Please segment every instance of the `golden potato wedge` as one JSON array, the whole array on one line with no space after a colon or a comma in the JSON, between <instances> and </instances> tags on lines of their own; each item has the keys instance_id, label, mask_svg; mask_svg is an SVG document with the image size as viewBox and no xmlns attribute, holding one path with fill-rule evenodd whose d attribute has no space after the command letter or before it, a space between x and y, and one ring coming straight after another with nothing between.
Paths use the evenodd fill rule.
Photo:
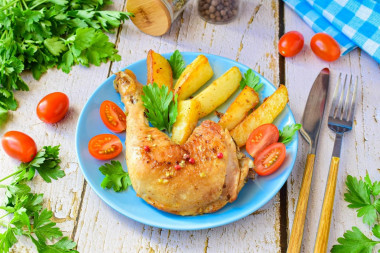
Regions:
<instances>
[{"instance_id":1,"label":"golden potato wedge","mask_svg":"<svg viewBox=\"0 0 380 253\"><path fill-rule=\"evenodd\" d=\"M188 100L179 101L178 106L178 113L176 121L173 126L172 133L172 139L175 143L180 144L184 144L193 131L197 124L198 120L200 105L198 101L192 99Z\"/></svg>"},{"instance_id":2,"label":"golden potato wedge","mask_svg":"<svg viewBox=\"0 0 380 253\"><path fill-rule=\"evenodd\" d=\"M199 55L192 63L187 66L180 76L176 83L175 88L175 93L178 94L178 100L184 100L191 96L195 92L209 80L213 75L213 71L209 62L207 58L203 55Z\"/></svg>"},{"instance_id":3,"label":"golden potato wedge","mask_svg":"<svg viewBox=\"0 0 380 253\"><path fill-rule=\"evenodd\" d=\"M244 120L244 118L248 115L249 111L255 107L259 102L259 97L256 91L249 86L245 86L245 87L232 103L224 114L220 119L219 124L225 129L231 130Z\"/></svg>"},{"instance_id":4,"label":"golden potato wedge","mask_svg":"<svg viewBox=\"0 0 380 253\"><path fill-rule=\"evenodd\" d=\"M235 141L238 146L241 147L245 145L248 138L252 131L261 125L274 122L274 120L281 112L285 107L288 101L288 93L287 89L284 85L280 85L280 87L270 96L255 110L249 115L239 124L235 128L230 131L231 135Z\"/></svg>"},{"instance_id":5,"label":"golden potato wedge","mask_svg":"<svg viewBox=\"0 0 380 253\"><path fill-rule=\"evenodd\" d=\"M159 87L163 86L161 85L165 85L169 88L169 92L173 90L173 76L171 67L167 59L152 50L149 50L147 57L147 84L153 84L154 82L158 84Z\"/></svg>"},{"instance_id":6,"label":"golden potato wedge","mask_svg":"<svg viewBox=\"0 0 380 253\"><path fill-rule=\"evenodd\" d=\"M214 81L205 89L192 99L199 101L200 105L199 118L201 118L207 115L213 111L219 106L225 102L236 90L239 86L242 76L239 69L236 67L232 67L220 77Z\"/></svg>"}]
</instances>

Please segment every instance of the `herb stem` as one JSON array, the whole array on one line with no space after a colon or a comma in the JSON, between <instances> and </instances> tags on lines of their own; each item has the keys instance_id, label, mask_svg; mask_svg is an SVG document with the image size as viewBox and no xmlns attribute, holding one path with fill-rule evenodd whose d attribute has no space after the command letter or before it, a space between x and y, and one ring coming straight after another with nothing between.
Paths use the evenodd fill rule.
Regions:
<instances>
[{"instance_id":1,"label":"herb stem","mask_svg":"<svg viewBox=\"0 0 380 253\"><path fill-rule=\"evenodd\" d=\"M0 219L2 219L10 214L12 214L8 212L8 213L0 217Z\"/></svg>"},{"instance_id":2,"label":"herb stem","mask_svg":"<svg viewBox=\"0 0 380 253\"><path fill-rule=\"evenodd\" d=\"M11 2L1 8L0 7L0 11L6 10L7 9L19 1L20 0L15 0Z\"/></svg>"},{"instance_id":3,"label":"herb stem","mask_svg":"<svg viewBox=\"0 0 380 253\"><path fill-rule=\"evenodd\" d=\"M22 168L13 173L1 179L0 178L0 182L1 182L19 173L25 169L26 168Z\"/></svg>"},{"instance_id":4,"label":"herb stem","mask_svg":"<svg viewBox=\"0 0 380 253\"><path fill-rule=\"evenodd\" d=\"M0 220L0 226L4 227L8 227L9 225L9 224Z\"/></svg>"}]
</instances>

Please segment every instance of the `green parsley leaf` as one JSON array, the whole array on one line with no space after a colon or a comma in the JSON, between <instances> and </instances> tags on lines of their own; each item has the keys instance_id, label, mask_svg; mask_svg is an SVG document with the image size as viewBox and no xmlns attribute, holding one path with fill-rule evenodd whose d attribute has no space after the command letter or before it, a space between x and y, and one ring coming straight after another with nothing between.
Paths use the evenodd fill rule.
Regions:
<instances>
[{"instance_id":1,"label":"green parsley leaf","mask_svg":"<svg viewBox=\"0 0 380 253\"><path fill-rule=\"evenodd\" d=\"M338 241L339 245L334 245L331 250L332 253L348 253L346 252L355 253L362 253L366 252L371 253L373 248L376 244L380 243L380 241L374 241L368 238L356 227L352 227L352 231L349 230L344 233L343 238L342 237L338 238Z\"/></svg>"},{"instance_id":2,"label":"green parsley leaf","mask_svg":"<svg viewBox=\"0 0 380 253\"><path fill-rule=\"evenodd\" d=\"M247 86L253 89L257 92L259 90L260 90L263 85L264 84L260 82L260 78L254 73L252 69L249 69L244 75L244 76L240 82L240 89L244 89L245 86Z\"/></svg>"},{"instance_id":3,"label":"green parsley leaf","mask_svg":"<svg viewBox=\"0 0 380 253\"><path fill-rule=\"evenodd\" d=\"M182 55L179 51L180 50L175 50L173 54L171 56L169 60L168 60L171 67L172 68L173 76L174 79L178 79L182 73L185 69L186 65Z\"/></svg>"},{"instance_id":4,"label":"green parsley leaf","mask_svg":"<svg viewBox=\"0 0 380 253\"><path fill-rule=\"evenodd\" d=\"M61 54L61 52L66 51L67 48L65 44L64 45L64 41L57 37L53 37L44 40L44 44L52 55L57 56Z\"/></svg>"},{"instance_id":5,"label":"green parsley leaf","mask_svg":"<svg viewBox=\"0 0 380 253\"><path fill-rule=\"evenodd\" d=\"M9 225L8 224L7 229L4 233L0 234L0 253L8 253L10 248L16 243L18 242L18 241L15 235L15 228L14 228Z\"/></svg>"},{"instance_id":6,"label":"green parsley leaf","mask_svg":"<svg viewBox=\"0 0 380 253\"><path fill-rule=\"evenodd\" d=\"M0 108L0 127L4 125L6 122L8 118L8 111L5 109L1 107Z\"/></svg>"},{"instance_id":7,"label":"green parsley leaf","mask_svg":"<svg viewBox=\"0 0 380 253\"><path fill-rule=\"evenodd\" d=\"M293 125L288 125L284 127L282 131L280 129L279 132L279 142L286 144L292 141L294 135L300 128L301 130L302 125L300 124L291 124Z\"/></svg>"},{"instance_id":8,"label":"green parsley leaf","mask_svg":"<svg viewBox=\"0 0 380 253\"><path fill-rule=\"evenodd\" d=\"M76 247L76 243L71 240L67 237L64 237L54 244L50 245L47 245L46 243L37 240L32 237L31 238L33 242L36 246L38 250L39 253L80 253L77 251L73 249Z\"/></svg>"},{"instance_id":9,"label":"green parsley leaf","mask_svg":"<svg viewBox=\"0 0 380 253\"><path fill-rule=\"evenodd\" d=\"M56 223L53 222L49 219L51 219L53 215L52 211L50 211L46 209L45 209L40 212L39 214L37 211L34 215L34 220L32 232L34 232L39 240L39 241L46 242L47 239L51 240L54 238L58 238L62 236L62 233L58 227L55 227Z\"/></svg>"},{"instance_id":10,"label":"green parsley leaf","mask_svg":"<svg viewBox=\"0 0 380 253\"><path fill-rule=\"evenodd\" d=\"M378 224L377 224L373 227L372 232L374 235L375 236L380 239L380 225Z\"/></svg>"},{"instance_id":11,"label":"green parsley leaf","mask_svg":"<svg viewBox=\"0 0 380 253\"><path fill-rule=\"evenodd\" d=\"M31 164L32 168L36 169L41 177L43 178L43 180L49 183L50 183L52 178L56 180L65 176L65 173L58 164L62 161L58 158L59 150L59 146L55 146L53 147L49 146L45 146L42 150L37 153L36 157L32 160Z\"/></svg>"},{"instance_id":12,"label":"green parsley leaf","mask_svg":"<svg viewBox=\"0 0 380 253\"><path fill-rule=\"evenodd\" d=\"M177 96L173 96L173 92L169 92L168 87L164 85L160 87L155 83L143 86L144 95L142 95L142 100L146 109L146 114L149 120L152 125L160 130L166 130L170 133L172 129L173 124L175 123L178 112L177 109Z\"/></svg>"},{"instance_id":13,"label":"green parsley leaf","mask_svg":"<svg viewBox=\"0 0 380 253\"><path fill-rule=\"evenodd\" d=\"M128 172L125 172L122 167L121 163L118 161L111 161L111 163L106 163L102 166L99 169L102 174L106 176L103 180L101 184L102 189L103 188L107 188L108 189L113 188L114 191L118 192L126 190L131 184L131 183Z\"/></svg>"}]
</instances>

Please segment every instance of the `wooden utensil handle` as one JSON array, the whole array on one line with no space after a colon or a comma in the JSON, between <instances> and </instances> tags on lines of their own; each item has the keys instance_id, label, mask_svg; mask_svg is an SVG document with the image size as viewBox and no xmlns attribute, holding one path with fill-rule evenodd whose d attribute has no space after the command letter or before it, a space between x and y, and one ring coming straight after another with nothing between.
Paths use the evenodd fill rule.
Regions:
<instances>
[{"instance_id":1,"label":"wooden utensil handle","mask_svg":"<svg viewBox=\"0 0 380 253\"><path fill-rule=\"evenodd\" d=\"M329 174L322 208L322 212L320 218L317 236L314 251L314 253L322 253L327 251L328 242L330 226L335 194L337 179L339 163L339 157L332 157L331 161Z\"/></svg>"},{"instance_id":2,"label":"wooden utensil handle","mask_svg":"<svg viewBox=\"0 0 380 253\"><path fill-rule=\"evenodd\" d=\"M290 237L287 253L296 253L300 252L300 249L302 241L304 226L308 203L311 182L313 171L315 159L315 154L308 154L305 168L301 187L297 204L297 206Z\"/></svg>"}]
</instances>

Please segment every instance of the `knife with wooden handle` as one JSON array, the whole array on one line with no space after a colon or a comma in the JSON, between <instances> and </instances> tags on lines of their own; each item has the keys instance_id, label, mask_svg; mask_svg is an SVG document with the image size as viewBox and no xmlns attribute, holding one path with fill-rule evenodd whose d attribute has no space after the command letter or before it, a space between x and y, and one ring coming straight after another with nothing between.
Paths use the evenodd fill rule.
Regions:
<instances>
[{"instance_id":1,"label":"knife with wooden handle","mask_svg":"<svg viewBox=\"0 0 380 253\"><path fill-rule=\"evenodd\" d=\"M319 135L326 102L329 84L329 69L324 67L314 82L308 97L302 120L302 127L300 132L304 139L308 142L310 146L307 158L297 205L288 247L287 253L299 253L301 246L307 209L314 164Z\"/></svg>"}]
</instances>

